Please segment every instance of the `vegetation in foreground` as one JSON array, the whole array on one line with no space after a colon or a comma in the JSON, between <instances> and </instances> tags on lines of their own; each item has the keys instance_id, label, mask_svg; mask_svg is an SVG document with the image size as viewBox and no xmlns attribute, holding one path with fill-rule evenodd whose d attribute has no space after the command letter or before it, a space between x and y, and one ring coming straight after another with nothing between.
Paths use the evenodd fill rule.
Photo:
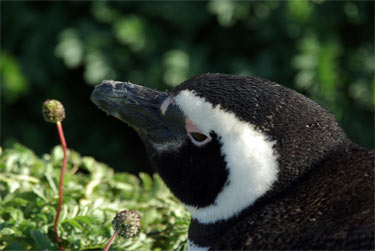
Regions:
<instances>
[{"instance_id":1,"label":"vegetation in foreground","mask_svg":"<svg viewBox=\"0 0 375 251\"><path fill-rule=\"evenodd\" d=\"M63 246L68 250L84 250L103 249L113 233L112 221L117 212L124 209L135 209L141 217L141 231L134 239L118 239L111 245L111 250L181 250L186 249L187 230L190 216L172 195L157 175L151 177L147 174L141 172L138 177L127 173L114 173L112 169L88 156L81 156L73 150L69 150L68 157L67 173L64 182L64 201L60 218L59 231ZM12 148L6 149L0 156L0 249L11 250L46 250L59 249L55 240L53 228L58 200L58 183L63 156L63 152L60 146L55 147L50 154L45 154L41 158L35 155L33 151L16 143Z\"/></svg>"}]
</instances>

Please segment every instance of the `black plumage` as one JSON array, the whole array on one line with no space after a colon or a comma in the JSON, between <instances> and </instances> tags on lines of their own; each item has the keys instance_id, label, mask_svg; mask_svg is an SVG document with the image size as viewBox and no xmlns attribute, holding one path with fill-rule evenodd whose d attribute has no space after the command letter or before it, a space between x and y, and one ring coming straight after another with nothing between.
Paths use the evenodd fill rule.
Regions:
<instances>
[{"instance_id":1,"label":"black plumage","mask_svg":"<svg viewBox=\"0 0 375 251\"><path fill-rule=\"evenodd\" d=\"M157 171L174 195L187 205L192 205L198 207L204 207L214 203L216 197L221 190L227 180L228 174L225 161L220 151L220 145L217 140L217 136L212 132L213 142L210 146L197 149L192 143L188 141L179 148L178 152L172 151L167 151L156 154L154 149L149 144L146 139L147 151L154 168Z\"/></svg>"}]
</instances>

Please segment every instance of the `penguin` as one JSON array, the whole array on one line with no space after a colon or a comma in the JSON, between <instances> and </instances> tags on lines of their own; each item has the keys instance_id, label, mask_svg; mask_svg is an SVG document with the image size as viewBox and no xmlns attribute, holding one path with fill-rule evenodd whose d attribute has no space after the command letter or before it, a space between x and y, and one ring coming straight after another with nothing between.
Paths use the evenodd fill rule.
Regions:
<instances>
[{"instance_id":1,"label":"penguin","mask_svg":"<svg viewBox=\"0 0 375 251\"><path fill-rule=\"evenodd\" d=\"M127 82L104 81L94 89L91 99L100 109L123 121L135 129L145 144L147 154L154 168L172 192L185 206L192 216L188 232L188 250L239 250L262 249L374 249L374 151L363 148L350 141L332 114L305 96L271 81L262 78L221 74L201 74L185 81L168 93L154 90Z\"/></svg>"}]
</instances>

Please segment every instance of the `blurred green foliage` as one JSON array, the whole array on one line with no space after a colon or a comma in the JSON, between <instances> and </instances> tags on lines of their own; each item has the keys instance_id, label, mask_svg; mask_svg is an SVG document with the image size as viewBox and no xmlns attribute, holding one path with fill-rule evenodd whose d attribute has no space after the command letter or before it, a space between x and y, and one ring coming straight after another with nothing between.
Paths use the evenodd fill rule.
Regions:
<instances>
[{"instance_id":1,"label":"blurred green foliage","mask_svg":"<svg viewBox=\"0 0 375 251\"><path fill-rule=\"evenodd\" d=\"M64 202L59 222L59 233L65 250L102 250L113 233L112 222L116 213L125 209L135 209L141 217L141 231L134 239L125 239L117 238L110 250L186 250L187 231L190 217L183 207L172 195L157 175L152 176L140 172L139 179L135 176L125 173L114 173L112 169L88 156L81 157L78 153L70 150L68 154L68 172L64 180ZM0 156L0 250L58 250L53 228L58 200L58 185L63 155L61 147L55 147L50 154L44 154L42 158L38 158L31 150L21 145L17 144L6 150Z\"/></svg>"},{"instance_id":2,"label":"blurred green foliage","mask_svg":"<svg viewBox=\"0 0 375 251\"><path fill-rule=\"evenodd\" d=\"M121 170L149 170L149 165L144 157L143 147L135 133L121 122L105 116L90 102L89 97L94 85L105 79L125 80L163 90L169 89L195 74L207 72L253 75L273 80L307 95L335 114L337 118L351 139L366 147L374 147L374 1L246 1L213 0L205 2L167 2L94 1L40 2L5 1L1 3L1 64L1 145L8 145L16 141L27 145L40 154L47 151L58 141L54 127L43 123L40 108L42 102L49 97L63 101L67 111L67 118L64 123L69 146L104 161Z\"/></svg>"}]
</instances>

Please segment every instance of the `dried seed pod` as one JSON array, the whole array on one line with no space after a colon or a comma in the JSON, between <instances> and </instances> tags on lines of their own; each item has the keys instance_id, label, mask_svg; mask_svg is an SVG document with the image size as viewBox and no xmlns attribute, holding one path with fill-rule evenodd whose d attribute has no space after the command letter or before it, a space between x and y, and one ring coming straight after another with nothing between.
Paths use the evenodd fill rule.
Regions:
<instances>
[{"instance_id":1,"label":"dried seed pod","mask_svg":"<svg viewBox=\"0 0 375 251\"><path fill-rule=\"evenodd\" d=\"M112 220L112 225L115 231L121 236L125 238L131 238L135 236L139 231L141 225L140 224L140 217L136 211L134 210L128 210L126 209L116 214L116 215L113 221Z\"/></svg>"},{"instance_id":2,"label":"dried seed pod","mask_svg":"<svg viewBox=\"0 0 375 251\"><path fill-rule=\"evenodd\" d=\"M45 120L48 122L52 123L56 123L60 122L65 119L65 111L64 107L60 101L52 99L47 99L43 104L42 108L42 112Z\"/></svg>"}]
</instances>

